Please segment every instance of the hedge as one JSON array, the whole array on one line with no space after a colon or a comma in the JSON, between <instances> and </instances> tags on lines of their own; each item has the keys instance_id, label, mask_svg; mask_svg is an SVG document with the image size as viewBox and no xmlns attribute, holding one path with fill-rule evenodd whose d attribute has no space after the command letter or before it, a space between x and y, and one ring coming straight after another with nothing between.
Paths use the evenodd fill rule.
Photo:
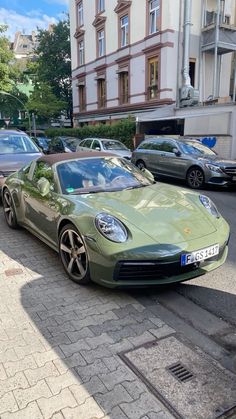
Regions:
<instances>
[{"instance_id":1,"label":"hedge","mask_svg":"<svg viewBox=\"0 0 236 419\"><path fill-rule=\"evenodd\" d=\"M129 148L133 149L133 138L135 134L135 122L129 120L125 120L111 125L106 125L84 126L81 128L49 128L45 130L46 135L50 138L58 136L70 136L80 138L82 139L90 137L101 138L111 138L119 140L123 143Z\"/></svg>"}]
</instances>

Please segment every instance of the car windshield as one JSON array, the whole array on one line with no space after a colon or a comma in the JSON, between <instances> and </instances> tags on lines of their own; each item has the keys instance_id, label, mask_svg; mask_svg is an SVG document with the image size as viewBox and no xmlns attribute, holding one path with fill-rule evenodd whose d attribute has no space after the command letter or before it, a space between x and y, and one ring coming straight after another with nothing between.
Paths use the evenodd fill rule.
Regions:
<instances>
[{"instance_id":1,"label":"car windshield","mask_svg":"<svg viewBox=\"0 0 236 419\"><path fill-rule=\"evenodd\" d=\"M113 157L105 157L101 158L88 158L72 160L57 164L57 171L62 191L65 194L77 194L94 193L130 189L148 186L156 182L150 180L138 169L133 165L124 159Z\"/></svg>"},{"instance_id":2,"label":"car windshield","mask_svg":"<svg viewBox=\"0 0 236 419\"><path fill-rule=\"evenodd\" d=\"M200 142L196 141L187 141L179 144L182 150L185 154L194 154L200 156L210 156L208 155L216 156L216 153L212 150L209 148L205 146Z\"/></svg>"},{"instance_id":3,"label":"car windshield","mask_svg":"<svg viewBox=\"0 0 236 419\"><path fill-rule=\"evenodd\" d=\"M107 140L103 140L102 142L104 150L127 150L127 147L122 143L118 141Z\"/></svg>"},{"instance_id":4,"label":"car windshield","mask_svg":"<svg viewBox=\"0 0 236 419\"><path fill-rule=\"evenodd\" d=\"M35 153L39 153L39 149L37 147L33 142L28 136L16 133L17 134L5 134L7 133L1 134L0 132L0 154L20 154Z\"/></svg>"}]
</instances>

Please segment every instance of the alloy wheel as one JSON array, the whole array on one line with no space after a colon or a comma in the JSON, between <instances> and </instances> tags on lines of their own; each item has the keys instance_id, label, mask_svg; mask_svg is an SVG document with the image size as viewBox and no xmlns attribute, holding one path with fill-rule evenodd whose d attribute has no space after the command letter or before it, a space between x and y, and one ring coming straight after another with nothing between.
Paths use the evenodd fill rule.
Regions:
<instances>
[{"instance_id":1,"label":"alloy wheel","mask_svg":"<svg viewBox=\"0 0 236 419\"><path fill-rule=\"evenodd\" d=\"M12 228L16 228L17 224L16 219L12 198L10 193L6 188L3 195L3 205L5 217L8 225Z\"/></svg>"},{"instance_id":2,"label":"alloy wheel","mask_svg":"<svg viewBox=\"0 0 236 419\"><path fill-rule=\"evenodd\" d=\"M197 189L202 187L204 182L204 175L201 169L195 168L188 173L187 177L187 181L189 186L194 189Z\"/></svg>"},{"instance_id":3,"label":"alloy wheel","mask_svg":"<svg viewBox=\"0 0 236 419\"><path fill-rule=\"evenodd\" d=\"M82 240L80 236L74 229L70 228L65 228L60 237L60 244L59 242L60 249L60 253L63 265L66 271L70 278L77 282L83 283L88 282L88 261L86 249Z\"/></svg>"},{"instance_id":4,"label":"alloy wheel","mask_svg":"<svg viewBox=\"0 0 236 419\"><path fill-rule=\"evenodd\" d=\"M136 164L137 167L141 170L146 168L145 163L141 160L139 160Z\"/></svg>"}]
</instances>

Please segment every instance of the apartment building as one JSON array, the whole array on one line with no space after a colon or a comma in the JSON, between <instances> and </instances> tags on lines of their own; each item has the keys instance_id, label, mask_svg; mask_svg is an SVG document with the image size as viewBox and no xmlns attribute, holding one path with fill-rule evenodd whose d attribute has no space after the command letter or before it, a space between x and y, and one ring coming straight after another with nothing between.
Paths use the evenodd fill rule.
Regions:
<instances>
[{"instance_id":1,"label":"apartment building","mask_svg":"<svg viewBox=\"0 0 236 419\"><path fill-rule=\"evenodd\" d=\"M217 143L222 145L224 140L224 153L236 157L236 124L235 101L236 70L236 6L233 0L70 0L71 39L72 57L72 78L74 117L75 125L98 122L107 123L129 116L135 116L137 123L137 128L142 134L167 133L197 136L216 135L223 138Z\"/></svg>"}]
</instances>

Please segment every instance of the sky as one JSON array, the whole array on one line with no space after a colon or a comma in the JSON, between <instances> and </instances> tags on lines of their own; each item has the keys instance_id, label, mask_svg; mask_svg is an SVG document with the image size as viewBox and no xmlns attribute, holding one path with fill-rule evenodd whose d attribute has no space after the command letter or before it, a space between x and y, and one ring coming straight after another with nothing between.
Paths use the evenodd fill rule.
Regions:
<instances>
[{"instance_id":1,"label":"sky","mask_svg":"<svg viewBox=\"0 0 236 419\"><path fill-rule=\"evenodd\" d=\"M3 34L6 36L12 41L14 40L14 35L16 31L20 31L26 34L31 34L32 30L37 30L37 27L41 29L47 29L50 23L55 23L65 18L65 13L68 13L68 6L69 0L0 0L0 24L4 24L8 25L8 30Z\"/></svg>"}]
</instances>

